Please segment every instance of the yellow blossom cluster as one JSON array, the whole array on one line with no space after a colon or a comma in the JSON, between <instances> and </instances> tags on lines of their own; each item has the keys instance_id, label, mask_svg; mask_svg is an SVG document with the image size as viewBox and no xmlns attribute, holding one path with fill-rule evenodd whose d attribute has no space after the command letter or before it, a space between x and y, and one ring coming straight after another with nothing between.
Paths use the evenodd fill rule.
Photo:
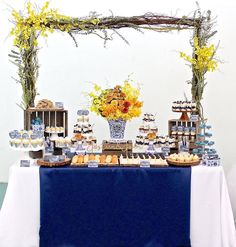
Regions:
<instances>
[{"instance_id":1,"label":"yellow blossom cluster","mask_svg":"<svg viewBox=\"0 0 236 247\"><path fill-rule=\"evenodd\" d=\"M215 56L216 49L213 44L209 46L205 46L201 47L199 45L198 38L196 37L194 37L194 56L192 57L187 55L183 52L180 52L180 57L192 64L193 68L203 74L207 71L211 71L211 72L215 71L218 65L217 61L214 58L214 54Z\"/></svg>"},{"instance_id":2,"label":"yellow blossom cluster","mask_svg":"<svg viewBox=\"0 0 236 247\"><path fill-rule=\"evenodd\" d=\"M37 7L33 8L32 4L29 1L27 4L27 12L25 15L20 12L13 10L12 15L14 19L15 27L11 31L11 35L15 37L14 41L14 45L22 49L28 49L32 46L38 46L37 38L39 34L43 37L47 37L49 33L53 33L54 29L56 29L67 32L71 31L71 29L76 28L83 29L86 23L89 23L95 25L99 24L99 19L93 18L87 20L83 20L79 22L78 18L73 18L58 13L57 9L49 9L49 2L46 2L40 10L37 10Z\"/></svg>"},{"instance_id":3,"label":"yellow blossom cluster","mask_svg":"<svg viewBox=\"0 0 236 247\"><path fill-rule=\"evenodd\" d=\"M99 86L95 84L93 92L89 93L89 97L91 98L92 103L91 110L101 116L109 120L112 119L114 120L119 119L130 120L134 117L139 117L141 114L141 110L143 102L139 101L138 99L140 95L140 89L132 87L128 81L125 81L123 86L117 86L110 89L106 89L102 90Z\"/></svg>"}]
</instances>

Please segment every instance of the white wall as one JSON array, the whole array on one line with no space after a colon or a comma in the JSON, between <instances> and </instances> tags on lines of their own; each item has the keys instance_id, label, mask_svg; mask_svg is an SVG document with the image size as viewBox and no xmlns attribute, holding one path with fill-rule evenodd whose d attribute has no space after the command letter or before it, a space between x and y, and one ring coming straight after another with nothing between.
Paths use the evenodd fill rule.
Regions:
<instances>
[{"instance_id":1,"label":"white wall","mask_svg":"<svg viewBox=\"0 0 236 247\"><path fill-rule=\"evenodd\" d=\"M185 31L163 34L147 31L144 35L129 29L120 31L130 43L129 47L117 36L114 41L107 43L107 48L103 48L103 41L95 36L77 36L79 47L75 47L70 37L65 34L57 33L52 35L46 40L40 40L41 49L39 54L40 72L38 87L40 94L39 98L46 98L56 101L63 101L69 112L69 119L70 131L75 120L77 109L87 103L82 92L91 90L91 82L112 86L126 79L129 74L133 73L132 79L142 84L142 97L144 101L144 111L157 113L157 122L161 133L167 134L167 119L179 116L171 112L171 101L183 98L184 91L190 97L190 89L185 81L191 78L191 71L179 57L178 51L186 51L191 53L189 42L191 31ZM235 60L235 47L236 39L234 23L236 4L234 0L217 1L213 0L200 0L201 9L212 9L213 15L217 15L217 27L218 33L213 40L216 44L220 40L221 44L218 54L225 63L221 65L219 71L209 75L208 80L209 84L206 89L204 103L206 115L213 126L214 138L217 144L217 148L222 157L222 163L228 172L236 159L235 147L236 131L235 132L236 119L234 115L236 102L235 92L236 88L234 72ZM9 0L0 2L0 71L0 102L2 111L0 123L0 181L7 181L9 166L19 157L18 153L11 150L8 145L8 131L14 129L19 129L23 127L23 112L14 104L20 101L21 95L21 88L10 77L16 75L16 68L8 60L7 54L12 47L12 38L7 37L12 25L9 21L11 17L10 7L22 10L25 0ZM191 15L196 6L194 1L186 0L172 1L168 0L164 1L151 0L143 1L129 1L121 0L117 1L103 0L97 1L55 0L50 4L62 12L72 16L85 16L91 11L95 10L105 16L110 14L109 9L116 15L138 15L148 12L161 13L171 15ZM91 113L91 120L95 125L95 133L100 141L108 136L108 127L104 119ZM134 138L137 133L138 126L141 122L141 118L130 121L127 127L127 138ZM40 4L44 1L34 1Z\"/></svg>"}]
</instances>

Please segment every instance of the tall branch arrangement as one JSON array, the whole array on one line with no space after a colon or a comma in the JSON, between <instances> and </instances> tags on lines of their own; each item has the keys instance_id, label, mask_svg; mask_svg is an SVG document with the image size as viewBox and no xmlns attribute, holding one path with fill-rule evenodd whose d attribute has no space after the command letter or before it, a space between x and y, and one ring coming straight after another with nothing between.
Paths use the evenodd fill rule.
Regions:
<instances>
[{"instance_id":1,"label":"tall branch arrangement","mask_svg":"<svg viewBox=\"0 0 236 247\"><path fill-rule=\"evenodd\" d=\"M196 102L197 106L197 113L202 121L205 121L204 116L203 107L201 102L203 98L204 89L207 84L205 76L207 72L212 72L216 70L218 66L218 61L216 58L216 52L217 48L213 44L209 44L210 39L217 31L212 30L214 23L211 19L211 12L209 11L203 16L199 8L195 13L195 19L197 15L197 19L199 20L194 30L193 37L191 40L191 44L193 48L193 52L192 56L187 55L183 52L180 52L180 56L186 61L188 62L192 70L192 78L189 82L191 85L192 100Z\"/></svg>"},{"instance_id":2,"label":"tall branch arrangement","mask_svg":"<svg viewBox=\"0 0 236 247\"><path fill-rule=\"evenodd\" d=\"M79 18L75 18L60 14L56 9L49 9L49 4L47 1L40 10L35 6L27 2L27 10L23 12L18 12L14 10L12 13L15 25L11 32L14 37L14 45L18 50L12 50L10 56L14 64L18 66L18 77L17 81L21 84L23 92L22 102L21 106L25 109L34 106L34 101L37 94L36 84L39 66L37 61L38 41L38 36L47 37L49 33L56 31L66 32L74 40L76 47L78 44L74 35L84 35L93 34L104 40L104 46L106 42L113 39L114 33L128 43L124 36L119 31L123 28L131 28L137 31L142 32L146 30L150 30L160 32L169 32L174 30L193 29L196 37L198 36L199 46L204 46L208 38L208 34L211 29L209 15L204 16L199 13L191 17L184 17L180 18L171 16L167 16L150 13L138 16L126 17L112 15L108 17L102 17L93 11L88 17ZM195 93L195 89L199 82L193 70L192 91L194 101L199 95ZM193 57L197 56L194 52Z\"/></svg>"}]
</instances>

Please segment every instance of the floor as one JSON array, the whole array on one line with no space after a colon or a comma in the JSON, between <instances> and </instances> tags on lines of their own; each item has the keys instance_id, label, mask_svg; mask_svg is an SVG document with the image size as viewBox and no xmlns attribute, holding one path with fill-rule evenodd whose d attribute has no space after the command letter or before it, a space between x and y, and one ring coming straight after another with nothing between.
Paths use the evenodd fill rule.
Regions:
<instances>
[{"instance_id":1,"label":"floor","mask_svg":"<svg viewBox=\"0 0 236 247\"><path fill-rule=\"evenodd\" d=\"M5 194L7 186L7 183L0 183L0 207L1 209L2 204Z\"/></svg>"}]
</instances>

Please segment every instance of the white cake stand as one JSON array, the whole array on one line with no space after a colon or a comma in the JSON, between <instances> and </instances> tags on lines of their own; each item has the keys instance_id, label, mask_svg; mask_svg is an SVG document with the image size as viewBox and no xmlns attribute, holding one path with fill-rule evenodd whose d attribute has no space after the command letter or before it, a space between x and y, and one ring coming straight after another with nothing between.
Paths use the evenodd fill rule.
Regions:
<instances>
[{"instance_id":1,"label":"white cake stand","mask_svg":"<svg viewBox=\"0 0 236 247\"><path fill-rule=\"evenodd\" d=\"M65 132L63 131L57 131L53 132L49 131L46 131L44 132L50 134L50 140L53 141L57 140L59 138L58 134L62 134Z\"/></svg>"}]
</instances>

